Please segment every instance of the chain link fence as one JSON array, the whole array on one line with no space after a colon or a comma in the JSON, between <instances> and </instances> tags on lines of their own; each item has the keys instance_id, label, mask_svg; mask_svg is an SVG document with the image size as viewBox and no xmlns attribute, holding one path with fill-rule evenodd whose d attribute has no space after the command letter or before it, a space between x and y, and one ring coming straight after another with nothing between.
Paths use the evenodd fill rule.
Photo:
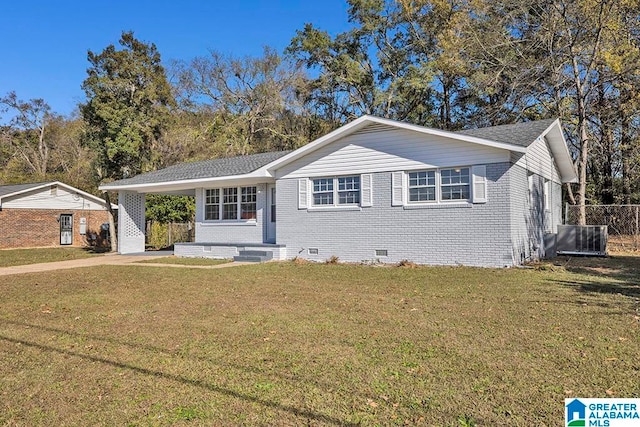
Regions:
<instances>
[{"instance_id":1,"label":"chain link fence","mask_svg":"<svg viewBox=\"0 0 640 427\"><path fill-rule=\"evenodd\" d=\"M640 205L585 205L586 215L586 225L606 225L608 229L608 240L607 245L609 251L640 251ZM579 212L580 207L577 205L571 205L567 204L565 211L565 223L572 225L578 224Z\"/></svg>"}]
</instances>

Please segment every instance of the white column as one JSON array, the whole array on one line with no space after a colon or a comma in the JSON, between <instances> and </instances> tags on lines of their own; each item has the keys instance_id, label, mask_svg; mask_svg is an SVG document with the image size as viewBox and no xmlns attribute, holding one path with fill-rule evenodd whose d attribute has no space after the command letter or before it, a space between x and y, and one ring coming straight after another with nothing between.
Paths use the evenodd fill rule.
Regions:
<instances>
[{"instance_id":1,"label":"white column","mask_svg":"<svg viewBox=\"0 0 640 427\"><path fill-rule=\"evenodd\" d=\"M118 252L121 254L144 252L145 248L145 194L141 194L127 191L120 191L118 195L118 202L119 206L118 213Z\"/></svg>"}]
</instances>

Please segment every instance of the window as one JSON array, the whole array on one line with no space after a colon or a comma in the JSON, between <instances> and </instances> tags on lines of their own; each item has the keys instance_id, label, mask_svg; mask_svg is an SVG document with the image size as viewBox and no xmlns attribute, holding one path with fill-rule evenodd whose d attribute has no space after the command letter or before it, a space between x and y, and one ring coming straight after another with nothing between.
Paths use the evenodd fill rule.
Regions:
<instances>
[{"instance_id":1,"label":"window","mask_svg":"<svg viewBox=\"0 0 640 427\"><path fill-rule=\"evenodd\" d=\"M223 188L223 220L233 220L238 219L237 198L237 188Z\"/></svg>"},{"instance_id":2,"label":"window","mask_svg":"<svg viewBox=\"0 0 640 427\"><path fill-rule=\"evenodd\" d=\"M272 186L271 190L270 199L270 222L274 223L275 221L276 223L276 188Z\"/></svg>"},{"instance_id":3,"label":"window","mask_svg":"<svg viewBox=\"0 0 640 427\"><path fill-rule=\"evenodd\" d=\"M220 220L220 189L207 189L205 193L205 205L204 210L205 220Z\"/></svg>"},{"instance_id":4,"label":"window","mask_svg":"<svg viewBox=\"0 0 640 427\"><path fill-rule=\"evenodd\" d=\"M413 202L436 201L436 184L435 171L421 171L417 172L409 172L409 202Z\"/></svg>"},{"instance_id":5,"label":"window","mask_svg":"<svg viewBox=\"0 0 640 427\"><path fill-rule=\"evenodd\" d=\"M256 215L257 209L256 205L257 195L256 187L241 187L241 197L242 201L241 206L241 219L256 219Z\"/></svg>"},{"instance_id":6,"label":"window","mask_svg":"<svg viewBox=\"0 0 640 427\"><path fill-rule=\"evenodd\" d=\"M358 205L360 202L360 176L347 176L349 177L329 178L321 178L313 179L313 206L319 206Z\"/></svg>"},{"instance_id":7,"label":"window","mask_svg":"<svg viewBox=\"0 0 640 427\"><path fill-rule=\"evenodd\" d=\"M338 184L338 204L343 205L350 204L355 205L359 204L360 200L360 176L350 177L345 177L337 178Z\"/></svg>"},{"instance_id":8,"label":"window","mask_svg":"<svg viewBox=\"0 0 640 427\"><path fill-rule=\"evenodd\" d=\"M392 174L393 206L401 205L405 203L414 204L435 202L466 201L471 201L471 167L461 167L459 168L441 169L407 172L404 178L402 172ZM480 184L484 184L484 172L480 179ZM482 186L480 190L486 190Z\"/></svg>"},{"instance_id":9,"label":"window","mask_svg":"<svg viewBox=\"0 0 640 427\"><path fill-rule=\"evenodd\" d=\"M441 200L465 200L470 198L470 179L469 168L457 168L453 169L444 169L440 171L441 181Z\"/></svg>"},{"instance_id":10,"label":"window","mask_svg":"<svg viewBox=\"0 0 640 427\"><path fill-rule=\"evenodd\" d=\"M333 178L323 178L319 179L313 179L313 205L333 205Z\"/></svg>"},{"instance_id":11,"label":"window","mask_svg":"<svg viewBox=\"0 0 640 427\"><path fill-rule=\"evenodd\" d=\"M204 199L204 219L208 221L227 220L255 220L257 216L257 188L254 186L250 187L233 187L218 189L209 189L205 190Z\"/></svg>"}]
</instances>

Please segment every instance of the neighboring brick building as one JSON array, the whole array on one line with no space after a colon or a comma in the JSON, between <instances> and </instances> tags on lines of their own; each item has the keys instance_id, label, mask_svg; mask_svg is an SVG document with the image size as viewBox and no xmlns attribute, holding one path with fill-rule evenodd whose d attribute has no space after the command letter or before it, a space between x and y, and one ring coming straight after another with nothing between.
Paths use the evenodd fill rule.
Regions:
<instances>
[{"instance_id":1,"label":"neighboring brick building","mask_svg":"<svg viewBox=\"0 0 640 427\"><path fill-rule=\"evenodd\" d=\"M83 246L104 243L102 238L107 234L101 230L101 225L109 222L108 212L104 200L60 182L54 181L37 183L0 186L0 249L34 247Z\"/></svg>"}]
</instances>

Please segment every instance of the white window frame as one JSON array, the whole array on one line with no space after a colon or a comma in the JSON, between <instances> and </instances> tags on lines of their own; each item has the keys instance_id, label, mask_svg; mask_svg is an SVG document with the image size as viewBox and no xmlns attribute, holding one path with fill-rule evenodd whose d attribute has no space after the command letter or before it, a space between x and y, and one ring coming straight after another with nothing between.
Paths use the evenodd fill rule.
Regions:
<instances>
[{"instance_id":1,"label":"white window frame","mask_svg":"<svg viewBox=\"0 0 640 427\"><path fill-rule=\"evenodd\" d=\"M407 203L411 204L415 204L438 203L438 175L437 170L431 169L429 170L424 170L408 171L406 175L407 175L407 193L406 197ZM434 192L434 196L433 200L411 200L411 190L416 188L433 188ZM419 174L422 173L426 173L427 185L422 185L418 184L413 186L411 184L411 174ZM429 185L428 182L429 178L428 174L433 172L433 185ZM416 178L420 181L420 176Z\"/></svg>"},{"instance_id":2,"label":"white window frame","mask_svg":"<svg viewBox=\"0 0 640 427\"><path fill-rule=\"evenodd\" d=\"M462 166L460 167L442 168L438 169L438 174L437 174L439 178L437 182L438 188L438 197L442 203L463 202L472 202L472 183L471 166ZM468 181L466 185L468 188L468 198L452 199L444 199L442 196L442 192L444 187L464 186L466 184L442 184L442 171L447 170L457 171L456 170L462 171L463 169L467 169L467 175Z\"/></svg>"},{"instance_id":3,"label":"white window frame","mask_svg":"<svg viewBox=\"0 0 640 427\"><path fill-rule=\"evenodd\" d=\"M330 208L339 208L360 207L362 203L362 179L361 175L345 175L347 176L325 177L316 177L310 178L310 207L315 209ZM358 201L355 203L340 203L340 193L347 193L354 192L357 191L358 197ZM340 180L347 179L357 180L358 186L358 190L348 189L340 190ZM332 199L332 203L320 204L315 203L315 194L331 194ZM315 183L316 180L327 180L327 186L322 186L320 190L316 190ZM328 183L330 183L331 190L325 189L329 187ZM354 180L350 182L353 184Z\"/></svg>"},{"instance_id":4,"label":"white window frame","mask_svg":"<svg viewBox=\"0 0 640 427\"><path fill-rule=\"evenodd\" d=\"M473 179L472 166L455 166L453 167L410 170L404 173L404 198L406 206L435 205L433 204L468 204L473 203L473 193L474 189L472 185ZM410 187L410 173L434 172L435 176L435 200L423 201L410 201L410 188L420 188L425 187ZM468 169L469 182L465 184L442 184L442 178L441 174L443 170L457 170ZM457 186L459 185L466 185L468 188L469 197L464 199L443 199L442 194L442 187Z\"/></svg>"},{"instance_id":5,"label":"white window frame","mask_svg":"<svg viewBox=\"0 0 640 427\"><path fill-rule=\"evenodd\" d=\"M202 197L203 199L203 221L207 223L238 223L255 222L257 221L258 203L258 195L259 191L257 186L236 186L232 187L220 187L203 189ZM255 195L255 202L256 207L255 212L256 218L242 219L242 205L248 203L243 201L243 189L253 188L254 190L253 195ZM235 190L236 199L233 203L236 207L236 217L232 219L224 219L224 206L232 205L229 203L224 203L224 197L225 190ZM207 219L207 206L218 205L218 219ZM207 203L208 193L211 192L217 192L218 203Z\"/></svg>"},{"instance_id":6,"label":"white window frame","mask_svg":"<svg viewBox=\"0 0 640 427\"><path fill-rule=\"evenodd\" d=\"M203 219L206 221L219 221L221 217L220 218L221 213L220 204L221 206L220 199L220 188L214 188L212 189L205 189L203 193ZM217 206L217 210L218 218L214 218L208 219L207 216L207 206ZM213 197L217 198L217 203L208 203L208 199L211 197L212 199ZM209 192L213 193L210 196Z\"/></svg>"}]
</instances>

